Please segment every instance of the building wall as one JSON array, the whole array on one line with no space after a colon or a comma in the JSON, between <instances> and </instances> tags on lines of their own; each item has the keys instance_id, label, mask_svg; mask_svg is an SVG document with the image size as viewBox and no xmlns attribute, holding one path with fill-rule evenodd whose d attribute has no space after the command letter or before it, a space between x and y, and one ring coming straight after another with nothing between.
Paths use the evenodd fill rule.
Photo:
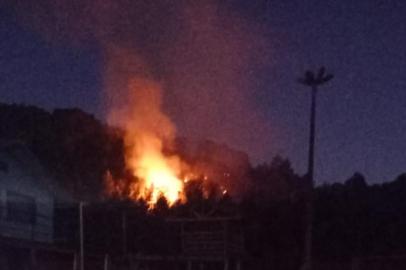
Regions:
<instances>
[{"instance_id":1,"label":"building wall","mask_svg":"<svg viewBox=\"0 0 406 270\"><path fill-rule=\"evenodd\" d=\"M5 149L0 149L0 160L1 164L0 173L0 236L13 238L46 242L52 242L53 236L53 225L54 201L52 193L47 186L45 176L41 175L41 170L38 162L26 149L17 147L13 147Z\"/></svg>"}]
</instances>

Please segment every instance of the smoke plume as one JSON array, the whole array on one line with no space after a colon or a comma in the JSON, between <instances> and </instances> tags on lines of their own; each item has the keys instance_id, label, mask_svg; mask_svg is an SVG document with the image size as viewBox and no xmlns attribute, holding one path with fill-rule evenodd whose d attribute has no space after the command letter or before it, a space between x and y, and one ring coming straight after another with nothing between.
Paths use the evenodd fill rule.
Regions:
<instances>
[{"instance_id":1,"label":"smoke plume","mask_svg":"<svg viewBox=\"0 0 406 270\"><path fill-rule=\"evenodd\" d=\"M262 36L260 28L253 22L239 17L237 13L219 1L209 0L198 1L184 0L177 1L163 0L152 1L148 0L58 0L27 1L17 0L10 3L24 23L36 29L52 42L77 46L94 46L100 49L103 59L103 90L110 123L121 126L127 131L126 144L135 146L128 158L137 159L140 155L136 147L142 144L161 152L163 143L171 143L176 135L176 131L183 136L200 139L206 138L225 143L237 149L247 152L256 159L264 154L264 147L268 139L263 134L272 135L270 125L256 108L254 101L256 82L255 74L269 61L270 54L267 41ZM181 167L181 163L175 155L167 161L176 167ZM144 137L155 138L147 142Z\"/></svg>"}]
</instances>

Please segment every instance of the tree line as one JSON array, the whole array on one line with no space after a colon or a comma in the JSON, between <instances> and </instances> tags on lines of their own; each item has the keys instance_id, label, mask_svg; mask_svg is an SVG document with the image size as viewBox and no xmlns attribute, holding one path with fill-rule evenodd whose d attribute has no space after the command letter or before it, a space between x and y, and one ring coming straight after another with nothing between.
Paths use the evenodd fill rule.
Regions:
<instances>
[{"instance_id":1,"label":"tree line","mask_svg":"<svg viewBox=\"0 0 406 270\"><path fill-rule=\"evenodd\" d=\"M163 197L153 211L148 211L145 201L133 202L121 199L103 198L103 180L107 170L115 177L126 178L128 174L125 168L122 131L98 121L95 117L78 109L57 109L51 112L32 106L0 104L0 139L5 140L18 140L24 142L39 159L55 180L77 200L85 199L93 203L87 208L87 227L89 238L87 243L93 251L102 253L114 246L117 253L123 252L162 253L174 252L178 249L172 230L164 225L167 216L186 215L192 211L207 213L214 208L217 215L241 215L243 222L243 230L247 252L266 267L277 269L297 269L303 254L303 247L305 224L305 195L304 177L296 173L287 158L276 156L268 163L251 165L245 155L226 146L207 141L200 145L201 149L210 147L210 152L217 151L239 157L238 162L223 163L208 155L201 154L193 158L185 151L182 155L200 168L214 163L221 173L225 170L232 172L232 178L245 183L243 192L234 197L217 191L215 182L210 194L203 195L201 180L196 179L187 186L188 204L178 204L170 209ZM402 174L392 181L379 184L369 185L363 175L357 172L346 181L315 186L314 199L315 211L313 220L314 224L313 244L315 260L349 260L354 257L365 256L402 254L406 252L406 174ZM55 219L64 220L57 229L59 234L71 234L71 247L77 246L77 206L58 211ZM124 248L121 232L123 217L128 222L127 243ZM230 164L238 164L238 169L226 168ZM68 216L72 222L65 222Z\"/></svg>"}]
</instances>

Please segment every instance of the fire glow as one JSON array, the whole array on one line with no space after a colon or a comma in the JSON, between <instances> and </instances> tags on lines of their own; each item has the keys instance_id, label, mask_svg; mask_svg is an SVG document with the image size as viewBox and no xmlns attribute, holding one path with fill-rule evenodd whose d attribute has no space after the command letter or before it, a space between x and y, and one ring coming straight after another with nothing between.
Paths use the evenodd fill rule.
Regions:
<instances>
[{"instance_id":1,"label":"fire glow","mask_svg":"<svg viewBox=\"0 0 406 270\"><path fill-rule=\"evenodd\" d=\"M124 138L125 144L125 158L126 166L131 172L136 180L135 182L130 184L129 197L135 200L144 199L152 209L160 197L165 197L169 205L173 205L175 202L183 200L184 181L179 177L186 166L177 155L168 156L163 153L164 142L172 142L175 135L175 127L169 118L162 112L161 103L162 101L160 85L150 80L142 78L132 78L128 84L127 94L125 106L112 111L112 115L115 120L119 122L124 129L125 134ZM116 192L121 196L122 191L117 184L115 185L110 183L108 188L110 193Z\"/></svg>"},{"instance_id":2,"label":"fire glow","mask_svg":"<svg viewBox=\"0 0 406 270\"><path fill-rule=\"evenodd\" d=\"M134 149L139 153L133 159L131 153L129 153L128 163L134 175L141 180L141 184L139 187L138 194L135 195L137 199L141 198L147 200L150 206L156 203L161 196L165 197L169 204L171 205L182 198L183 190L183 181L177 177L177 173L179 173L179 164L176 158L167 158L162 153L162 142L157 138L147 136L147 137L143 139L143 143L140 149Z\"/></svg>"}]
</instances>

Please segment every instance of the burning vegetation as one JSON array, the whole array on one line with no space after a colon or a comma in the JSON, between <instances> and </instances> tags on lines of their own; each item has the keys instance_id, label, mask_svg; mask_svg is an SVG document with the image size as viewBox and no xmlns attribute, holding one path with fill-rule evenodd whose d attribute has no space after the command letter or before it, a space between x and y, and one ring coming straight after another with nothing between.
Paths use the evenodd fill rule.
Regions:
<instances>
[{"instance_id":1,"label":"burning vegetation","mask_svg":"<svg viewBox=\"0 0 406 270\"><path fill-rule=\"evenodd\" d=\"M184 201L184 184L192 175L187 164L176 154L165 152L165 147L173 145L176 130L174 125L167 115L162 111L162 103L161 88L159 84L150 79L141 78L129 73L127 77L121 77L127 84L120 84L124 88L125 101L118 107L112 105L110 116L111 121L118 124L124 131L124 143L125 165L131 176L130 181L112 179L111 174L107 174L107 193L122 197L127 197L133 200L145 200L152 209L160 197L164 197L170 206L179 201ZM123 187L123 181L127 183L125 193ZM114 63L117 65L117 58ZM124 61L127 63L128 57ZM120 61L119 65L124 63Z\"/></svg>"},{"instance_id":2,"label":"burning vegetation","mask_svg":"<svg viewBox=\"0 0 406 270\"><path fill-rule=\"evenodd\" d=\"M140 200L145 200L152 210L160 198L165 198L169 206L179 202L186 202L185 187L193 181L202 181L203 196L208 197L209 193L213 193L213 184L219 196L226 195L230 190L237 194L238 189L230 186L241 184L249 169L248 156L224 147L223 151L212 143L206 142L196 147L192 147L190 141L175 138L175 127L171 120L162 110L161 88L159 84L150 80L142 79L130 79L126 91L126 102L118 109L113 108L110 114L112 122L119 124L123 130L125 164L128 174L122 178L114 178L111 173L107 173L105 179L106 193L110 196L123 199Z\"/></svg>"},{"instance_id":3,"label":"burning vegetation","mask_svg":"<svg viewBox=\"0 0 406 270\"><path fill-rule=\"evenodd\" d=\"M110 46L107 51L106 57L105 84L105 94L108 101L109 113L108 121L112 126L117 126L123 131L125 166L128 173L123 177L113 177L111 173L106 176L106 189L108 195L123 198L146 201L151 209L162 196L170 206L178 202L186 202L185 186L190 180L203 181L202 187L207 197L209 186L214 184L218 187L219 193L224 195L230 192L234 194L240 193L246 186L243 182L250 167L247 154L231 150L224 146L222 150L210 143L199 144L191 143L186 140L179 140L176 136L176 128L174 123L164 111L163 101L164 93L162 83L152 76L143 60L132 51L115 46Z\"/></svg>"},{"instance_id":4,"label":"burning vegetation","mask_svg":"<svg viewBox=\"0 0 406 270\"><path fill-rule=\"evenodd\" d=\"M132 174L138 181L131 183L130 198L135 199L144 199L151 205L157 202L159 196L164 196L170 204L182 199L183 182L180 177L183 165L180 159L175 155L168 156L163 154L164 141L173 141L175 130L174 126L170 120L161 110L161 96L159 84L143 79L130 79L128 89L129 96L128 100L130 104L124 112L129 114L129 116L125 115L121 120L125 131L124 139L125 143L125 157L126 165Z\"/></svg>"}]
</instances>

